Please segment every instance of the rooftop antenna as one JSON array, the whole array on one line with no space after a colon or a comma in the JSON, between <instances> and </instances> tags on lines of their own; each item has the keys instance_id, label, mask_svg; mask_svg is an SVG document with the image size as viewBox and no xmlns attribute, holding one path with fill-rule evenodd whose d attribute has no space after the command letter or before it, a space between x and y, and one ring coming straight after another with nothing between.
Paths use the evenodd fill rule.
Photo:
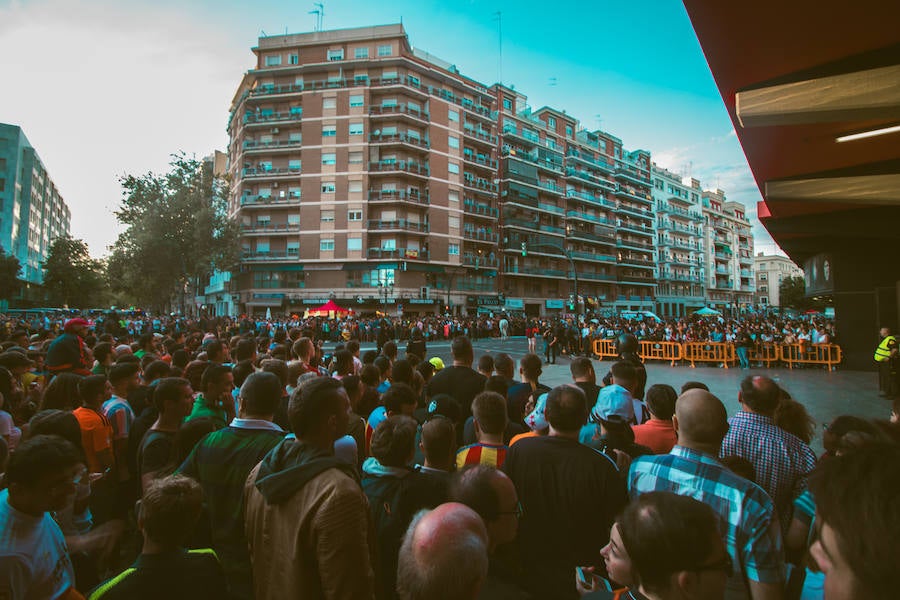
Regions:
<instances>
[{"instance_id":1,"label":"rooftop antenna","mask_svg":"<svg viewBox=\"0 0 900 600\"><path fill-rule=\"evenodd\" d=\"M323 24L325 11L324 10L324 3L318 2L313 4L314 9L307 14L315 14L316 18L315 31L319 32L323 30Z\"/></svg>"},{"instance_id":2,"label":"rooftop antenna","mask_svg":"<svg viewBox=\"0 0 900 600\"><path fill-rule=\"evenodd\" d=\"M502 84L502 15L501 11L496 11L493 16L495 21L497 22L498 44L498 83Z\"/></svg>"}]
</instances>

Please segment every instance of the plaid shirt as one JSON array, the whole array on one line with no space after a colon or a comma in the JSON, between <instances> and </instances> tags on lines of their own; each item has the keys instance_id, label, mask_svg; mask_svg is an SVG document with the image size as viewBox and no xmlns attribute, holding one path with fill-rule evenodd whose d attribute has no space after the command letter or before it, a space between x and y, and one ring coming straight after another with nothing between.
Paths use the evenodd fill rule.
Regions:
<instances>
[{"instance_id":1,"label":"plaid shirt","mask_svg":"<svg viewBox=\"0 0 900 600\"><path fill-rule=\"evenodd\" d=\"M749 580L764 583L784 582L784 558L781 533L775 518L773 502L760 487L736 475L719 463L713 456L676 445L669 454L639 457L633 461L629 471L629 492L632 498L651 491L669 491L692 497L707 504L721 517L720 526L727 548L737 569Z\"/></svg>"},{"instance_id":2,"label":"plaid shirt","mask_svg":"<svg viewBox=\"0 0 900 600\"><path fill-rule=\"evenodd\" d=\"M809 446L793 435L777 427L771 417L742 411L730 419L730 429L723 442L720 456L739 456L749 461L755 468L756 481L771 497L779 514L782 533L787 532L793 513L793 501L806 487L806 477L816 466L816 456Z\"/></svg>"}]
</instances>

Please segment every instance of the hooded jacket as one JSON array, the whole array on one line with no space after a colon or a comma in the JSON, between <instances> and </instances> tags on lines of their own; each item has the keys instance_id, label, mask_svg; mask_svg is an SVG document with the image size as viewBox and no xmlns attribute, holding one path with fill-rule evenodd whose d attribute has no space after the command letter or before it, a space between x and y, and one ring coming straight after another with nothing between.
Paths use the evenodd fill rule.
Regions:
<instances>
[{"instance_id":1,"label":"hooded jacket","mask_svg":"<svg viewBox=\"0 0 900 600\"><path fill-rule=\"evenodd\" d=\"M352 466L342 464L329 453L294 439L286 439L273 449L249 474L244 491L246 533L252 558L255 595L258 600L290 598L301 599L316 598L372 598L374 583L370 543L373 539L368 503Z\"/></svg>"}]
</instances>

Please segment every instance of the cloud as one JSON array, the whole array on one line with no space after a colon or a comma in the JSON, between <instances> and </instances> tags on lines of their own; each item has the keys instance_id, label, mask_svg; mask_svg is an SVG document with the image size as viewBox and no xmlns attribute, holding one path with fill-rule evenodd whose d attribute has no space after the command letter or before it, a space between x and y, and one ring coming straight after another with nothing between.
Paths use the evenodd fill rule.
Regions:
<instances>
[{"instance_id":1,"label":"cloud","mask_svg":"<svg viewBox=\"0 0 900 600\"><path fill-rule=\"evenodd\" d=\"M50 175L73 212L72 234L85 239L96 256L104 253L120 230L113 214L121 196L118 176L165 170L171 153L181 150L201 156L226 146L225 126L229 104L244 69L253 63L247 44L238 44L228 31L207 20L196 18L185 10L132 3L80 0L44 0L0 6L0 55L20 57L5 64L4 73L7 82L14 82L11 92L0 96L0 114L5 121L21 126L46 165Z\"/></svg>"}]
</instances>

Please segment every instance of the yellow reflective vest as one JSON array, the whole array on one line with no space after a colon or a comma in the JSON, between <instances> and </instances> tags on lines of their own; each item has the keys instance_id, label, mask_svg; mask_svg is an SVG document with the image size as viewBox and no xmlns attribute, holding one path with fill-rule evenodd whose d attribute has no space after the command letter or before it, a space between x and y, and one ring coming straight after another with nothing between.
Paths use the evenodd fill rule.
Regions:
<instances>
[{"instance_id":1,"label":"yellow reflective vest","mask_svg":"<svg viewBox=\"0 0 900 600\"><path fill-rule=\"evenodd\" d=\"M884 338L875 350L874 359L877 362L885 362L889 360L891 355L891 350L890 345L892 344L896 345L896 338L892 334Z\"/></svg>"}]
</instances>

